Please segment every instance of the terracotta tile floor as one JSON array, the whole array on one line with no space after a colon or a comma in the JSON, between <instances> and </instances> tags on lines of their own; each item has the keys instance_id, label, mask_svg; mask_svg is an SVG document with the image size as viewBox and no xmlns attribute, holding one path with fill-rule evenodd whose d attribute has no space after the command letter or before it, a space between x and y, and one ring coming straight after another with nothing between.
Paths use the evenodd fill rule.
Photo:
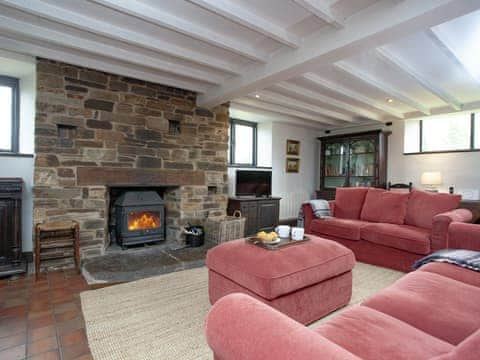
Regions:
<instances>
[{"instance_id":1,"label":"terracotta tile floor","mask_svg":"<svg viewBox=\"0 0 480 360\"><path fill-rule=\"evenodd\" d=\"M65 360L76 359L81 360L92 359L86 337L84 320L81 310L79 292L90 289L83 277L73 270L63 270L42 274L36 282L34 276L22 277L16 280L0 279L0 359L11 360L21 359L50 360L60 359Z\"/></svg>"}]
</instances>

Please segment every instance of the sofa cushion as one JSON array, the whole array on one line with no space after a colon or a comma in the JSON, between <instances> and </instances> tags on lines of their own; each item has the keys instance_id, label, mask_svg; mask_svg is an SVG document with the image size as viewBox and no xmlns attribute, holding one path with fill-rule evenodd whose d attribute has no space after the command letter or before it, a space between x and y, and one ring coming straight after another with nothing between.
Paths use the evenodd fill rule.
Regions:
<instances>
[{"instance_id":1,"label":"sofa cushion","mask_svg":"<svg viewBox=\"0 0 480 360\"><path fill-rule=\"evenodd\" d=\"M425 271L435 273L449 278L455 280L462 282L466 284L472 285L480 288L480 273L475 271L451 264L438 262L431 262L420 267L417 271Z\"/></svg>"},{"instance_id":2,"label":"sofa cushion","mask_svg":"<svg viewBox=\"0 0 480 360\"><path fill-rule=\"evenodd\" d=\"M452 345L423 332L403 322L383 313L364 306L356 306L339 314L332 319L320 325L315 331L343 348L363 359L406 359L425 359L447 353L455 349Z\"/></svg>"},{"instance_id":3,"label":"sofa cushion","mask_svg":"<svg viewBox=\"0 0 480 360\"><path fill-rule=\"evenodd\" d=\"M446 354L435 357L430 360L478 360L479 356L478 351L480 348L480 329L479 329L462 342L450 352Z\"/></svg>"},{"instance_id":4,"label":"sofa cushion","mask_svg":"<svg viewBox=\"0 0 480 360\"><path fill-rule=\"evenodd\" d=\"M404 223L407 207L409 197L409 193L403 193L387 191L380 189L372 188L368 190L361 213L360 218L362 220L383 223L402 224Z\"/></svg>"},{"instance_id":5,"label":"sofa cushion","mask_svg":"<svg viewBox=\"0 0 480 360\"><path fill-rule=\"evenodd\" d=\"M417 190L412 190L408 203L405 221L406 224L430 229L432 228L433 216L450 211L457 208L461 199L461 195L454 195L443 193L426 192Z\"/></svg>"},{"instance_id":6,"label":"sofa cushion","mask_svg":"<svg viewBox=\"0 0 480 360\"><path fill-rule=\"evenodd\" d=\"M334 216L339 218L348 219L359 219L360 215L368 188L362 187L353 187L351 188L337 188L336 190L335 205Z\"/></svg>"},{"instance_id":7,"label":"sofa cushion","mask_svg":"<svg viewBox=\"0 0 480 360\"><path fill-rule=\"evenodd\" d=\"M480 289L440 275L423 271L416 271L406 275L391 286L365 301L362 305L370 307L403 321L433 336L455 345L463 341L480 327Z\"/></svg>"},{"instance_id":8,"label":"sofa cushion","mask_svg":"<svg viewBox=\"0 0 480 360\"><path fill-rule=\"evenodd\" d=\"M369 223L361 228L361 239L377 244L418 254L429 254L431 249L430 244L430 231L422 228L406 225L401 225L382 223Z\"/></svg>"},{"instance_id":9,"label":"sofa cushion","mask_svg":"<svg viewBox=\"0 0 480 360\"><path fill-rule=\"evenodd\" d=\"M339 218L329 217L324 219L316 219L312 221L310 229L311 232L320 235L325 235L337 237L350 240L360 240L360 229L368 223L360 220L345 219Z\"/></svg>"},{"instance_id":10,"label":"sofa cushion","mask_svg":"<svg viewBox=\"0 0 480 360\"><path fill-rule=\"evenodd\" d=\"M266 250L254 245L246 244L244 239L233 240L219 245L209 250L207 254L206 265L210 269L266 299L271 300L278 297L334 277L352 270L355 263L355 258L352 251L335 242L310 235L311 240L299 246L292 246L273 251Z\"/></svg>"}]
</instances>

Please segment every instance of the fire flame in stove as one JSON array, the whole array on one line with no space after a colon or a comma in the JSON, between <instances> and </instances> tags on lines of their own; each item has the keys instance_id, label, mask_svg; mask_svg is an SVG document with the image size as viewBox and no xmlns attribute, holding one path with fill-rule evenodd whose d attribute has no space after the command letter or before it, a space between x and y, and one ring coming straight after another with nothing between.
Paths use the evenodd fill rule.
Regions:
<instances>
[{"instance_id":1,"label":"fire flame in stove","mask_svg":"<svg viewBox=\"0 0 480 360\"><path fill-rule=\"evenodd\" d=\"M128 230L130 231L156 228L160 227L160 223L158 215L150 212L141 212L133 214L129 214L128 221Z\"/></svg>"}]
</instances>

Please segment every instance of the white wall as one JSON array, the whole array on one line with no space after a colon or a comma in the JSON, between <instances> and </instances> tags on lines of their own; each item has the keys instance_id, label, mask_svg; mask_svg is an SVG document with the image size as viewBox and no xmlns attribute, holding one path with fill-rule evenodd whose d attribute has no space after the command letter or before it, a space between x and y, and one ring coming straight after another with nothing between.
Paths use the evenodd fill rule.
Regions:
<instances>
[{"instance_id":1,"label":"white wall","mask_svg":"<svg viewBox=\"0 0 480 360\"><path fill-rule=\"evenodd\" d=\"M403 155L404 133L404 121L400 120L395 120L391 128L392 134L389 138L388 179L393 182L398 182L407 183L411 181L416 187L421 187L420 180L421 173L428 171L440 171L443 179L443 184L439 186L439 190L447 192L450 185L457 189L475 189L480 190L480 152L474 152L443 153L433 154Z\"/></svg>"},{"instance_id":2,"label":"white wall","mask_svg":"<svg viewBox=\"0 0 480 360\"><path fill-rule=\"evenodd\" d=\"M23 154L33 154L34 146L35 92L36 94L36 73L35 58L0 51L0 74L20 78L20 152ZM33 247L32 235L33 217L33 204L32 195L34 157L0 156L0 177L19 177L23 179L25 184L22 202L22 247L23 252L32 251Z\"/></svg>"},{"instance_id":3,"label":"white wall","mask_svg":"<svg viewBox=\"0 0 480 360\"><path fill-rule=\"evenodd\" d=\"M293 218L297 216L299 207L303 201L313 198L318 185L319 149L319 142L315 139L323 133L308 128L282 123L273 123L272 128L272 195L282 197L280 204L280 219ZM298 173L286 173L285 168L287 155L286 154L286 143L287 139L297 140L300 141L300 169Z\"/></svg>"}]
</instances>

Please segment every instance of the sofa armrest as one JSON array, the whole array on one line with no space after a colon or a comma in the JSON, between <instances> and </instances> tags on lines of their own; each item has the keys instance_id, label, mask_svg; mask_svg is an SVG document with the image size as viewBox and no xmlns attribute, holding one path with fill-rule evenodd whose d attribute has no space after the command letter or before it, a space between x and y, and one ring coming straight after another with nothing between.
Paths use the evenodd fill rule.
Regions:
<instances>
[{"instance_id":1,"label":"sofa armrest","mask_svg":"<svg viewBox=\"0 0 480 360\"><path fill-rule=\"evenodd\" d=\"M281 360L294 359L298 360L323 359L353 360L359 358L317 333L274 309L247 295L236 293L225 296L217 301L207 315L206 324L206 338L215 355L215 359L228 360L239 360L272 359Z\"/></svg>"},{"instance_id":2,"label":"sofa armrest","mask_svg":"<svg viewBox=\"0 0 480 360\"><path fill-rule=\"evenodd\" d=\"M330 212L332 216L335 216L335 200L330 200L329 202L328 200L330 208Z\"/></svg>"},{"instance_id":3,"label":"sofa armrest","mask_svg":"<svg viewBox=\"0 0 480 360\"><path fill-rule=\"evenodd\" d=\"M303 211L304 217L304 225L305 233L310 233L310 228L312 220L315 218L311 205L307 203L308 204L302 204ZM328 201L331 215L334 216L335 204L335 200L330 200L332 201Z\"/></svg>"},{"instance_id":4,"label":"sofa armrest","mask_svg":"<svg viewBox=\"0 0 480 360\"><path fill-rule=\"evenodd\" d=\"M452 222L460 222L467 223L472 220L473 216L470 210L464 209L456 209L451 211L436 215L433 219L432 227L431 242L432 246L432 250L436 250L443 249L449 247L448 240L448 231L449 227Z\"/></svg>"},{"instance_id":5,"label":"sofa armrest","mask_svg":"<svg viewBox=\"0 0 480 360\"><path fill-rule=\"evenodd\" d=\"M448 247L454 249L465 249L469 250L480 251L480 225L476 224L472 224L459 222L453 222L450 226L448 232Z\"/></svg>"},{"instance_id":6,"label":"sofa armrest","mask_svg":"<svg viewBox=\"0 0 480 360\"><path fill-rule=\"evenodd\" d=\"M304 217L304 227L305 233L309 233L310 231L310 226L314 216L312 208L310 204L303 204L302 206Z\"/></svg>"}]
</instances>

